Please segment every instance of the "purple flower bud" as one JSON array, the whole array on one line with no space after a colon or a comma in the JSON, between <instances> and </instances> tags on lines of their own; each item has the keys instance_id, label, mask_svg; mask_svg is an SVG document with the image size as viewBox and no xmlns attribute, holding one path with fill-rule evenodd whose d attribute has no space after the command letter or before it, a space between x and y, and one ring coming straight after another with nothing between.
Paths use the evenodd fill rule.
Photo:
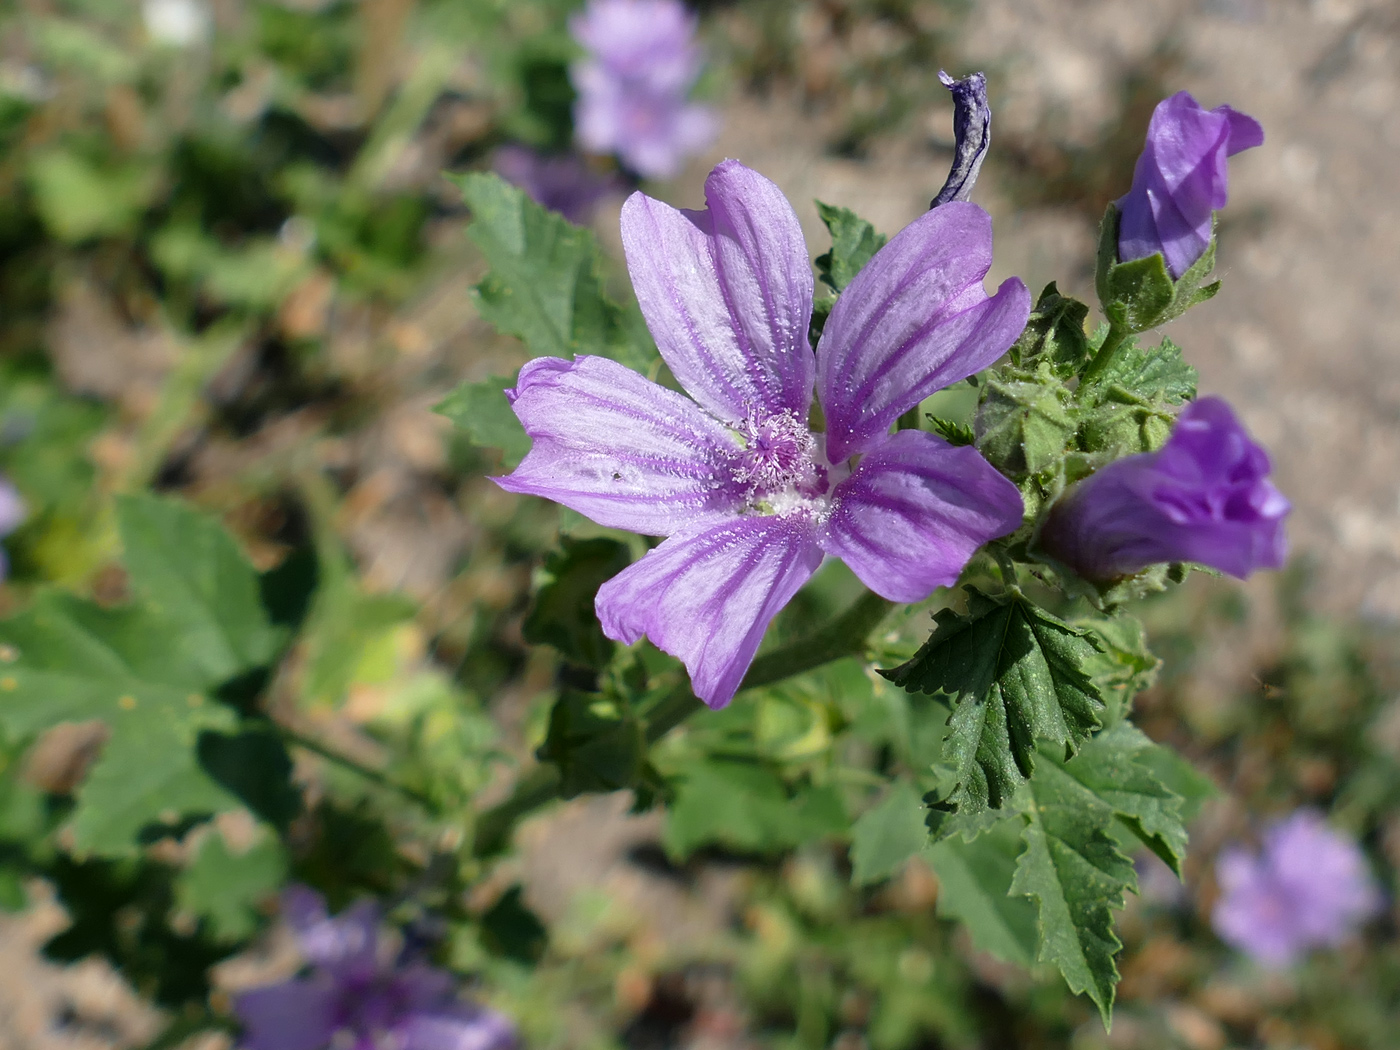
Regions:
<instances>
[{"instance_id":1,"label":"purple flower bud","mask_svg":"<svg viewBox=\"0 0 1400 1050\"><path fill-rule=\"evenodd\" d=\"M1382 907L1382 898L1369 870L1365 856L1354 841L1328 826L1320 813L1301 809L1265 831L1262 851L1253 853L1235 846L1222 851L1216 868L1221 894L1212 913L1212 925L1222 939L1268 968L1281 968L1291 965L1312 948L1338 945Z\"/></svg>"},{"instance_id":2,"label":"purple flower bud","mask_svg":"<svg viewBox=\"0 0 1400 1050\"><path fill-rule=\"evenodd\" d=\"M1115 203L1120 213L1119 260L1124 262L1162 253L1171 276L1178 279L1206 252L1212 237L1212 213L1227 204L1227 157L1263 143L1264 133L1257 121L1224 105L1207 112L1186 92L1179 92L1158 104L1151 119L1144 149L1137 162L1130 191Z\"/></svg>"},{"instance_id":3,"label":"purple flower bud","mask_svg":"<svg viewBox=\"0 0 1400 1050\"><path fill-rule=\"evenodd\" d=\"M502 1015L456 998L454 977L402 953L386 952L379 936L380 911L372 902L361 902L335 917L328 916L323 898L305 887L292 885L283 894L283 913L312 969L311 975L247 991L236 998L233 1009L244 1027L242 1046L248 1050L320 1050L333 1044L357 1047L393 1046L405 1050L509 1050L516 1045L513 1026Z\"/></svg>"},{"instance_id":4,"label":"purple flower bud","mask_svg":"<svg viewBox=\"0 0 1400 1050\"><path fill-rule=\"evenodd\" d=\"M955 156L947 181L929 205L932 210L948 201L968 201L990 144L991 109L988 103L985 74L978 72L957 81L943 71L939 71L939 80L952 94L955 106L954 122Z\"/></svg>"},{"instance_id":5,"label":"purple flower bud","mask_svg":"<svg viewBox=\"0 0 1400 1050\"><path fill-rule=\"evenodd\" d=\"M1040 536L1041 548L1089 580L1108 581L1134 573L1152 564L1179 561L1200 563L1241 578L1259 568L1281 568L1287 552L1282 523L1291 506L1268 479L1270 464L1267 453L1252 441L1228 405L1219 398L1204 398L1184 408L1166 444L1158 451L1119 459L1076 485L1053 508Z\"/></svg>"},{"instance_id":6,"label":"purple flower bud","mask_svg":"<svg viewBox=\"0 0 1400 1050\"><path fill-rule=\"evenodd\" d=\"M644 177L665 178L677 175L685 159L707 147L717 133L717 119L712 109L687 101L704 59L695 39L696 19L679 0L592 0L582 14L570 19L571 34L589 54L571 67L571 78L578 94L574 113L576 137L582 147L595 153L615 153L628 168Z\"/></svg>"},{"instance_id":7,"label":"purple flower bud","mask_svg":"<svg viewBox=\"0 0 1400 1050\"><path fill-rule=\"evenodd\" d=\"M598 201L611 192L626 190L627 184L619 176L596 173L576 153L546 154L521 145L507 145L497 150L493 158L493 168L502 178L525 191L534 201L575 223L586 223Z\"/></svg>"}]
</instances>

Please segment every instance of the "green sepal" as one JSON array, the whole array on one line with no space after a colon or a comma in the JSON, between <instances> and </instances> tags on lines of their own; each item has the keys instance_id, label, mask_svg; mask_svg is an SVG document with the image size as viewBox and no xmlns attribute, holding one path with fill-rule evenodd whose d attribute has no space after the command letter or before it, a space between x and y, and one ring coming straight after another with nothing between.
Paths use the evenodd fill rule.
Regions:
<instances>
[{"instance_id":1,"label":"green sepal","mask_svg":"<svg viewBox=\"0 0 1400 1050\"><path fill-rule=\"evenodd\" d=\"M956 422L929 414L926 417L933 432L954 446L969 446L976 444L976 436L973 428L969 424Z\"/></svg>"},{"instance_id":2,"label":"green sepal","mask_svg":"<svg viewBox=\"0 0 1400 1050\"><path fill-rule=\"evenodd\" d=\"M1060 378L1068 378L1077 374L1090 357L1090 349L1084 326L1089 312L1089 305L1059 293L1055 282L1051 282L1042 291L1031 313L1025 329L1009 351L1010 360L1017 368L1034 369L1043 362Z\"/></svg>"},{"instance_id":3,"label":"green sepal","mask_svg":"<svg viewBox=\"0 0 1400 1050\"><path fill-rule=\"evenodd\" d=\"M1053 377L1045 363L1036 373L1007 369L983 383L974 426L977 450L1000 472L1015 481L1048 469L1065 454L1078 428L1070 403L1070 395L1063 383Z\"/></svg>"},{"instance_id":4,"label":"green sepal","mask_svg":"<svg viewBox=\"0 0 1400 1050\"><path fill-rule=\"evenodd\" d=\"M560 548L546 558L544 569L547 579L537 592L534 602L522 626L523 638L532 644L550 644L571 662L598 670L606 666L615 648L615 643L603 634L594 607L597 591L602 584L627 567L631 560L629 549L618 541L606 538L577 539L564 535Z\"/></svg>"},{"instance_id":5,"label":"green sepal","mask_svg":"<svg viewBox=\"0 0 1400 1050\"><path fill-rule=\"evenodd\" d=\"M815 201L820 216L832 236L832 248L814 261L821 279L837 293L841 292L887 241L886 236L876 231L873 225L848 209Z\"/></svg>"},{"instance_id":6,"label":"green sepal","mask_svg":"<svg viewBox=\"0 0 1400 1050\"><path fill-rule=\"evenodd\" d=\"M945 804L970 812L1001 807L1033 771L1038 741L1048 741L1072 752L1100 725L1105 702L1091 675L1098 650L1091 637L1016 594L992 598L969 586L967 615L944 609L936 615L934 633L909 662L880 674L909 691L948 696L953 704L944 758L954 767L957 784Z\"/></svg>"},{"instance_id":7,"label":"green sepal","mask_svg":"<svg viewBox=\"0 0 1400 1050\"><path fill-rule=\"evenodd\" d=\"M1104 315L1117 328L1132 333L1141 333L1178 317L1189 308L1214 296L1219 291L1220 281L1205 283L1213 270L1216 248L1214 218L1210 244L1200 258L1177 280L1173 280L1161 253L1126 262L1118 262L1118 235L1121 216L1115 204L1109 203L1101 224L1096 267L1096 289Z\"/></svg>"},{"instance_id":8,"label":"green sepal","mask_svg":"<svg viewBox=\"0 0 1400 1050\"><path fill-rule=\"evenodd\" d=\"M608 792L630 787L639 779L646 755L645 728L619 701L596 694L566 688L560 695L551 712L546 740L538 752L538 759L556 764L561 774L560 797L567 799L587 792Z\"/></svg>"}]
</instances>

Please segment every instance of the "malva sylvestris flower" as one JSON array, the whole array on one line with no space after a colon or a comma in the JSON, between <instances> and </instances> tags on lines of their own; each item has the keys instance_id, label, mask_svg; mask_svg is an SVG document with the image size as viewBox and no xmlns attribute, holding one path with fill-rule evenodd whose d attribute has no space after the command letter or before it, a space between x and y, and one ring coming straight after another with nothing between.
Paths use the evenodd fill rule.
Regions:
<instances>
[{"instance_id":1,"label":"malva sylvestris flower","mask_svg":"<svg viewBox=\"0 0 1400 1050\"><path fill-rule=\"evenodd\" d=\"M718 130L718 120L712 108L688 100L703 65L703 55L695 39L697 20L679 0L592 0L584 11L570 20L570 33L588 54L570 67L570 78L578 94L574 114L576 140L586 151L615 154L630 171L647 178L668 178L678 174L685 160L710 145Z\"/></svg>"},{"instance_id":2,"label":"malva sylvestris flower","mask_svg":"<svg viewBox=\"0 0 1400 1050\"><path fill-rule=\"evenodd\" d=\"M1236 847L1225 849L1218 860L1217 879L1221 892L1212 912L1212 925L1221 938L1265 967L1277 969L1292 965L1312 949L1339 945L1382 907L1382 899L1361 850L1352 839L1328 826L1320 812L1301 809L1267 830L1259 853Z\"/></svg>"},{"instance_id":3,"label":"malva sylvestris flower","mask_svg":"<svg viewBox=\"0 0 1400 1050\"><path fill-rule=\"evenodd\" d=\"M1287 552L1283 523L1291 504L1268 479L1271 464L1265 450L1253 442L1226 402L1210 396L1189 404L1181 413L1166 444L1156 452L1134 455L1112 462L1075 486L1053 507L1038 540L1042 549L1089 580L1106 581L1129 575L1155 564L1177 561L1200 563L1241 578L1260 568L1281 568Z\"/></svg>"},{"instance_id":4,"label":"malva sylvestris flower","mask_svg":"<svg viewBox=\"0 0 1400 1050\"><path fill-rule=\"evenodd\" d=\"M1206 251L1212 238L1212 213L1226 206L1228 182L1227 157L1264 143L1263 129L1256 120L1225 105L1206 111L1184 90L1158 103L1150 122L1144 150L1138 159L1130 191L1115 203L1120 213L1119 260L1125 262L1162 252L1171 277L1179 279Z\"/></svg>"},{"instance_id":5,"label":"malva sylvestris flower","mask_svg":"<svg viewBox=\"0 0 1400 1050\"><path fill-rule=\"evenodd\" d=\"M627 264L642 312L670 371L691 398L662 387L610 360L592 356L534 359L507 395L534 446L514 473L494 480L508 491L547 497L608 526L667 539L599 589L595 606L605 634L628 645L645 636L686 665L695 694L713 707L725 706L735 693L769 623L829 554L841 558L870 589L893 601L916 602L955 580L977 547L1018 527L1023 515L1019 492L971 447L957 447L918 429L889 433L897 418L932 393L992 365L1019 335L1030 313L1029 293L1014 277L989 298L982 283L991 263L991 218L973 203L949 202L915 220L882 248L839 297L814 355L806 342L814 292L812 268L795 211L774 183L732 159L717 166L706 181L707 210L683 212L638 192L626 201L620 218ZM825 420L824 433L809 426L814 395Z\"/></svg>"},{"instance_id":6,"label":"malva sylvestris flower","mask_svg":"<svg viewBox=\"0 0 1400 1050\"><path fill-rule=\"evenodd\" d=\"M503 1015L456 998L454 977L445 972L386 949L379 935L380 912L372 901L360 902L334 917L329 916L323 898L304 886L290 886L282 893L282 916L295 933L302 952L313 967L312 975L244 992L235 998L234 1011L244 1028L240 1045L248 1050L322 1050L333 1045L351 1050L377 1050L391 1046L398 1050L509 1050L516 1045L514 1028Z\"/></svg>"}]
</instances>

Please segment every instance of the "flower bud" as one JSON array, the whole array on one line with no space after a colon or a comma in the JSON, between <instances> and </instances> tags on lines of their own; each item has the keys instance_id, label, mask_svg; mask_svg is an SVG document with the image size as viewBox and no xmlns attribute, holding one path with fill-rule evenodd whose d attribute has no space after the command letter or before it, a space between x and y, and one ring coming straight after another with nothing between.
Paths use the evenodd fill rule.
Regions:
<instances>
[{"instance_id":1,"label":"flower bud","mask_svg":"<svg viewBox=\"0 0 1400 1050\"><path fill-rule=\"evenodd\" d=\"M1039 537L1040 548L1087 579L1105 583L1164 562L1196 562L1242 578L1258 568L1281 568L1287 553L1282 521L1291 508L1289 502L1268 479L1270 464L1267 453L1251 439L1228 405L1218 398L1205 398L1186 406L1162 449L1117 460L1071 488L1052 510Z\"/></svg>"},{"instance_id":2,"label":"flower bud","mask_svg":"<svg viewBox=\"0 0 1400 1050\"><path fill-rule=\"evenodd\" d=\"M1162 253L1172 279L1179 279L1206 251L1212 239L1212 214L1227 204L1227 157L1263 143L1263 129L1255 120L1224 105L1208 111L1202 108L1189 93L1182 91L1160 102L1152 115L1143 152L1137 162L1130 191L1116 202L1121 217L1118 230L1118 258L1123 262Z\"/></svg>"}]
</instances>

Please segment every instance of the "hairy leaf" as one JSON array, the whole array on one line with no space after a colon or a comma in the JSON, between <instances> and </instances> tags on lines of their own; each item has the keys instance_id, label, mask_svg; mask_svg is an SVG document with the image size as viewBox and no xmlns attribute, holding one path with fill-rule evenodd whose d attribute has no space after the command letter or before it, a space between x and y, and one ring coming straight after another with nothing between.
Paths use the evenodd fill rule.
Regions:
<instances>
[{"instance_id":1,"label":"hairy leaf","mask_svg":"<svg viewBox=\"0 0 1400 1050\"><path fill-rule=\"evenodd\" d=\"M947 609L937 614L935 632L910 661L882 674L908 690L949 696L954 704L944 758L955 767L959 783L946 802L970 811L1001 806L1032 771L1038 739L1073 749L1099 727L1104 701L1088 670L1098 651L1087 635L1020 597L992 599L969 587L969 613L964 616Z\"/></svg>"},{"instance_id":2,"label":"hairy leaf","mask_svg":"<svg viewBox=\"0 0 1400 1050\"><path fill-rule=\"evenodd\" d=\"M1111 834L1115 815L1111 806L1054 762L1042 763L1026 787L1025 849L1018 860L1010 890L1036 899L1038 909L1039 961L1056 964L1073 992L1090 994L1107 1026L1110 1020L1118 973L1114 957L1122 945L1114 930L1112 910L1123 908L1125 890L1136 886L1133 864L1118 848Z\"/></svg>"},{"instance_id":3,"label":"hairy leaf","mask_svg":"<svg viewBox=\"0 0 1400 1050\"><path fill-rule=\"evenodd\" d=\"M1017 372L990 380L983 387L974 426L977 448L997 469L1014 480L1047 469L1063 456L1078 426L1068 403L1068 393L1062 383L1043 371L1038 375Z\"/></svg>"},{"instance_id":4,"label":"hairy leaf","mask_svg":"<svg viewBox=\"0 0 1400 1050\"><path fill-rule=\"evenodd\" d=\"M491 173L472 173L455 180L473 216L467 233L482 251L491 270L477 288L482 315L502 331L521 338L535 356L569 357L577 353L608 356L639 371L646 371L657 356L637 309L622 309L604 294L602 279L602 257L592 233L534 202L527 194Z\"/></svg>"},{"instance_id":5,"label":"hairy leaf","mask_svg":"<svg viewBox=\"0 0 1400 1050\"><path fill-rule=\"evenodd\" d=\"M908 781L897 780L882 800L859 817L852 827L851 863L853 868L851 881L855 885L865 885L893 875L928 843L928 832L925 822L925 810L920 791Z\"/></svg>"},{"instance_id":6,"label":"hairy leaf","mask_svg":"<svg viewBox=\"0 0 1400 1050\"><path fill-rule=\"evenodd\" d=\"M1088 359L1090 352L1084 326L1089 310L1087 304L1059 293L1055 282L1050 282L1042 292L1030 316L1026 327L1009 352L1012 363L1020 367L1033 369L1041 362L1048 364L1053 373L1063 378L1075 375Z\"/></svg>"},{"instance_id":7,"label":"hairy leaf","mask_svg":"<svg viewBox=\"0 0 1400 1050\"><path fill-rule=\"evenodd\" d=\"M823 281L837 292L841 292L887 241L886 237L876 231L872 224L856 215L848 209L815 201L820 216L832 236L832 249L816 259L816 267Z\"/></svg>"}]
</instances>

